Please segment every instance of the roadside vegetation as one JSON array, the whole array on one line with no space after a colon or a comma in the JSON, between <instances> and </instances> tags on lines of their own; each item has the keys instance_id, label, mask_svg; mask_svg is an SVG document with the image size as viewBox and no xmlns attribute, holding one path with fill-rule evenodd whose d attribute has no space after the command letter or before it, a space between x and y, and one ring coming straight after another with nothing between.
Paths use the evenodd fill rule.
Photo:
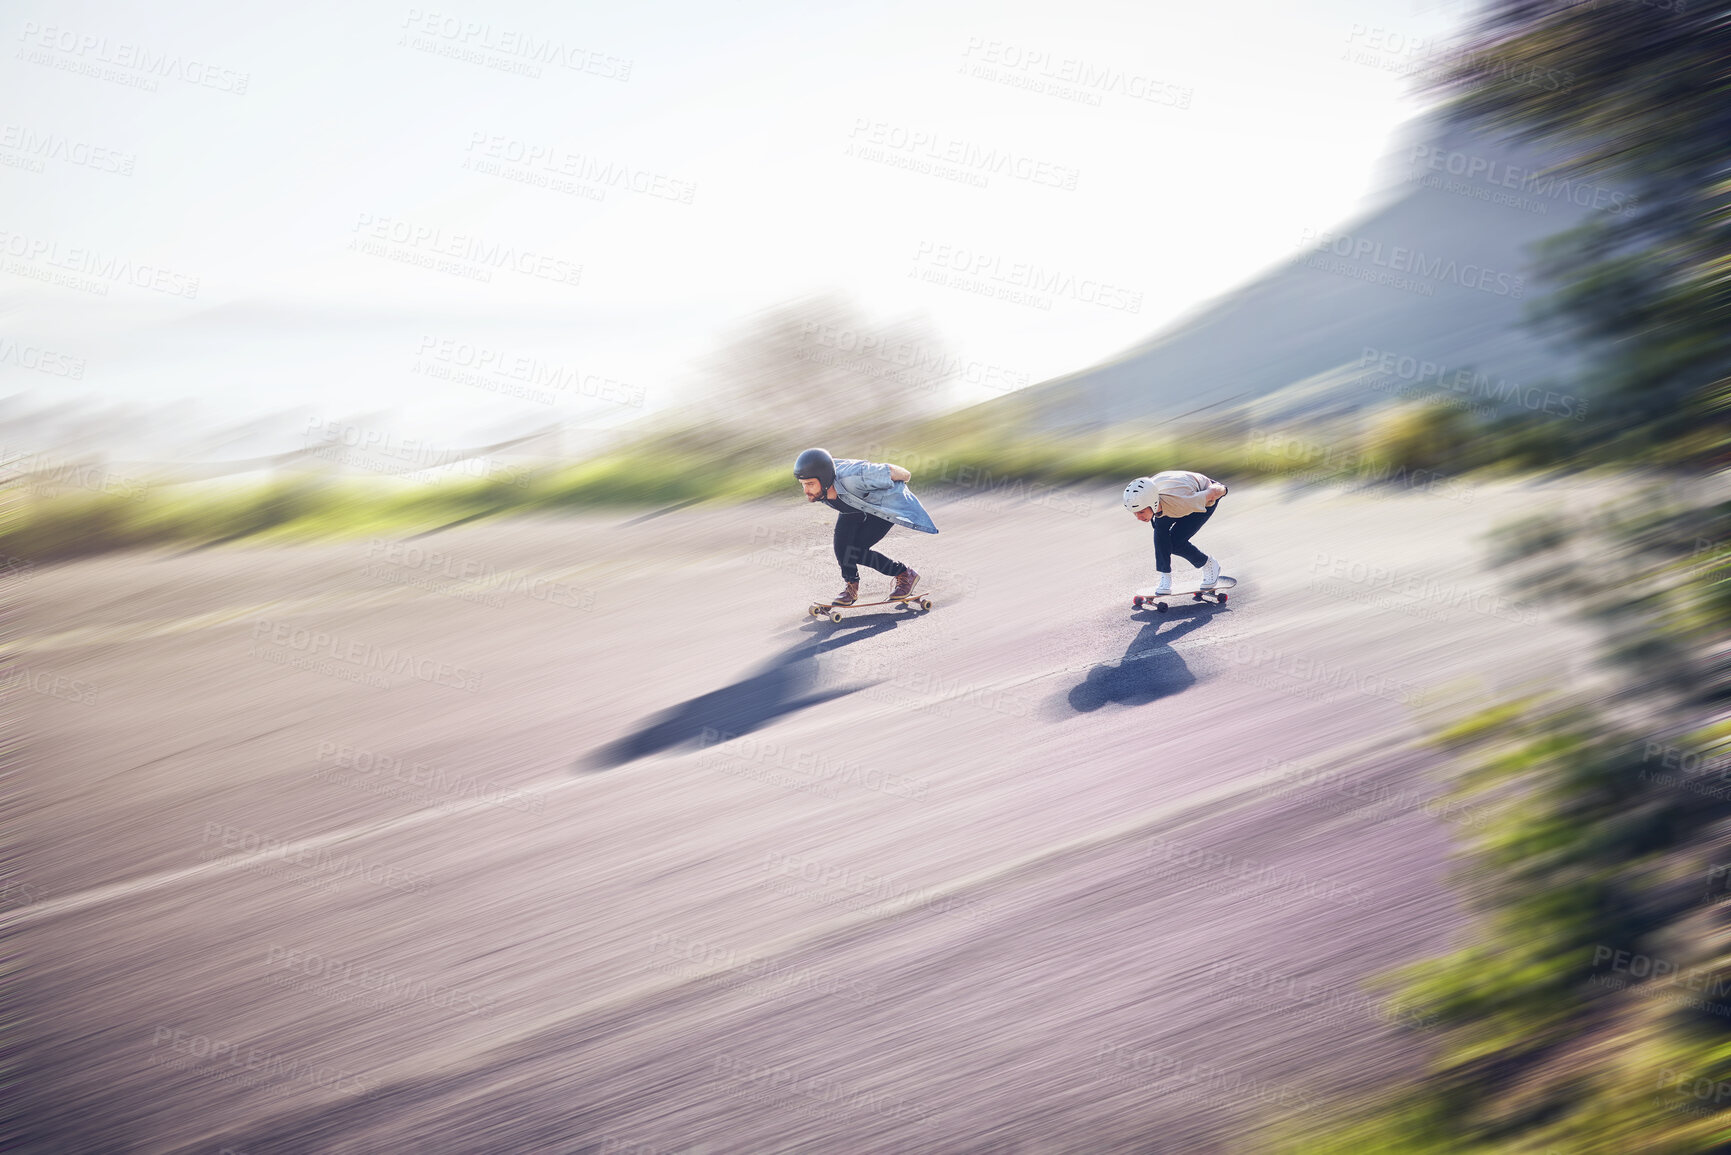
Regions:
<instances>
[{"instance_id":1,"label":"roadside vegetation","mask_svg":"<svg viewBox=\"0 0 1731 1155\"><path fill-rule=\"evenodd\" d=\"M1640 211L1594 222L1547 244L1541 264L1553 290L1536 321L1581 341L1592 351L1594 412L1572 454L1577 465L1664 465L1672 485L1630 489L1618 502L1504 525L1493 546L1510 579L1555 598L1599 626L1609 687L1556 684L1462 720L1436 739L1454 755L1453 789L1495 817L1460 848L1455 884L1477 916L1455 951L1386 977L1387 993L1437 1023L1419 1042L1432 1056L1422 1079L1339 1104L1327 1121L1290 1125L1259 1147L1306 1155L1343 1152L1680 1153L1731 1150L1731 579L1731 504L1717 503L1703 483L1731 460L1731 230L1724 134L1709 127L1731 122L1731 4L1592 4L1493 0L1443 86L1460 117L1572 149L1571 171L1637 188ZM1567 87L1531 83L1533 76L1568 76Z\"/></svg>"},{"instance_id":2,"label":"roadside vegetation","mask_svg":"<svg viewBox=\"0 0 1731 1155\"><path fill-rule=\"evenodd\" d=\"M0 553L40 564L123 549L172 548L430 531L483 518L603 508L663 508L702 501L726 503L794 493L790 461L808 443L783 437L775 443L731 439L712 431L660 431L593 461L539 467L476 461L411 477L361 476L281 469L268 480L185 482L111 472L97 462L34 472L14 467L4 484L14 497L13 513L0 528ZM1570 450L1545 418L1512 419L1501 432L1440 406L1411 405L1387 411L1364 431L1264 430L1179 439L1156 430L1083 440L1034 437L960 415L859 432L847 443L873 459L894 460L912 470L916 492L937 497L1035 498L1056 486L1094 486L1109 500L1127 479L1173 461L1238 481L1281 478L1300 483L1434 490L1464 473L1545 469L1567 465ZM1519 443L1522 456L1498 455L1493 447Z\"/></svg>"}]
</instances>

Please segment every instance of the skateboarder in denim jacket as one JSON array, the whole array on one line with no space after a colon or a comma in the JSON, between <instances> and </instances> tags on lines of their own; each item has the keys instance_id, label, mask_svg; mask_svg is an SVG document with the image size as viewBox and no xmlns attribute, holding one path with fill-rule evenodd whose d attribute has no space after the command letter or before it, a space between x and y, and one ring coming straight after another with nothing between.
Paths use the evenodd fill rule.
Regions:
<instances>
[{"instance_id":1,"label":"skateboarder in denim jacket","mask_svg":"<svg viewBox=\"0 0 1731 1155\"><path fill-rule=\"evenodd\" d=\"M830 603L839 606L851 605L858 599L860 563L896 579L890 598L909 597L921 576L911 568L872 549L896 524L934 535L938 530L914 494L905 487L912 474L897 465L834 458L825 449L813 448L800 453L793 468L808 502L822 502L840 513L834 531L834 552L845 582L843 591Z\"/></svg>"},{"instance_id":2,"label":"skateboarder in denim jacket","mask_svg":"<svg viewBox=\"0 0 1731 1155\"><path fill-rule=\"evenodd\" d=\"M1159 580L1154 594L1163 595L1171 593L1171 558L1174 553L1201 570L1200 589L1211 590L1217 583L1221 570L1220 559L1205 554L1190 543L1193 537L1212 516L1219 498L1229 492L1225 485L1193 471L1172 470L1135 479L1126 486L1123 499L1126 509L1143 522L1152 522Z\"/></svg>"}]
</instances>

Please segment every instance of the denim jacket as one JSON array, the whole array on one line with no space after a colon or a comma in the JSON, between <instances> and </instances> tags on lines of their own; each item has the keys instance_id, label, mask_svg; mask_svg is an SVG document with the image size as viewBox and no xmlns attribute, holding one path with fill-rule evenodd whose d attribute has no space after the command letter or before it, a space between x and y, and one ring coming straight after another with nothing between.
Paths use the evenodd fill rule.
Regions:
<instances>
[{"instance_id":1,"label":"denim jacket","mask_svg":"<svg viewBox=\"0 0 1731 1155\"><path fill-rule=\"evenodd\" d=\"M835 462L836 477L834 486L838 500L856 509L885 519L897 525L934 535L939 531L917 498L904 482L891 481L888 464L837 458Z\"/></svg>"}]
</instances>

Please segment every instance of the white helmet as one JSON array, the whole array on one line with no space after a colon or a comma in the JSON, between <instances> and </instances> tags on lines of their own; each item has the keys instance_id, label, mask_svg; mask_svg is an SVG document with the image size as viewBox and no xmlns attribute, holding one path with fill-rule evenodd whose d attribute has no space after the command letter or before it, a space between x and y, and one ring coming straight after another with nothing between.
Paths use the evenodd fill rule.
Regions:
<instances>
[{"instance_id":1,"label":"white helmet","mask_svg":"<svg viewBox=\"0 0 1731 1155\"><path fill-rule=\"evenodd\" d=\"M1157 503L1159 498L1153 478L1149 477L1140 477L1130 482L1125 488L1123 502L1126 509L1134 514Z\"/></svg>"}]
</instances>

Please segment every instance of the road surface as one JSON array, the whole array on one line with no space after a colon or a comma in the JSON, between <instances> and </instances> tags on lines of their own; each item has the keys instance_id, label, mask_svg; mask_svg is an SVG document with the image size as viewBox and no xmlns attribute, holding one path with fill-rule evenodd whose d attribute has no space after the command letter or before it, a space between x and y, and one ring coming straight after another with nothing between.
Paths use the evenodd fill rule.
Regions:
<instances>
[{"instance_id":1,"label":"road surface","mask_svg":"<svg viewBox=\"0 0 1731 1155\"><path fill-rule=\"evenodd\" d=\"M1229 603L1133 613L1129 594L1151 581L1152 545L1107 485L1040 495L959 492L928 499L942 534L892 533L881 548L921 569L935 608L812 622L803 606L840 588L828 550L829 512L797 501L785 502L475 523L422 537L106 556L32 571L11 656L30 711L21 852L7 894L26 1007L21 1097L27 1149L93 1152L1199 1152L1254 1149L1255 1127L1325 1118L1333 1103L1416 1070L1433 1038L1428 1026L1367 996L1364 979L1447 946L1464 918L1444 879L1450 852L1479 816L1437 800L1437 754L1421 741L1438 720L1584 664L1579 628L1521 603L1486 566L1478 538L1496 519L1559 495L1508 486L1347 493L1236 486L1200 540L1241 582Z\"/></svg>"}]
</instances>

